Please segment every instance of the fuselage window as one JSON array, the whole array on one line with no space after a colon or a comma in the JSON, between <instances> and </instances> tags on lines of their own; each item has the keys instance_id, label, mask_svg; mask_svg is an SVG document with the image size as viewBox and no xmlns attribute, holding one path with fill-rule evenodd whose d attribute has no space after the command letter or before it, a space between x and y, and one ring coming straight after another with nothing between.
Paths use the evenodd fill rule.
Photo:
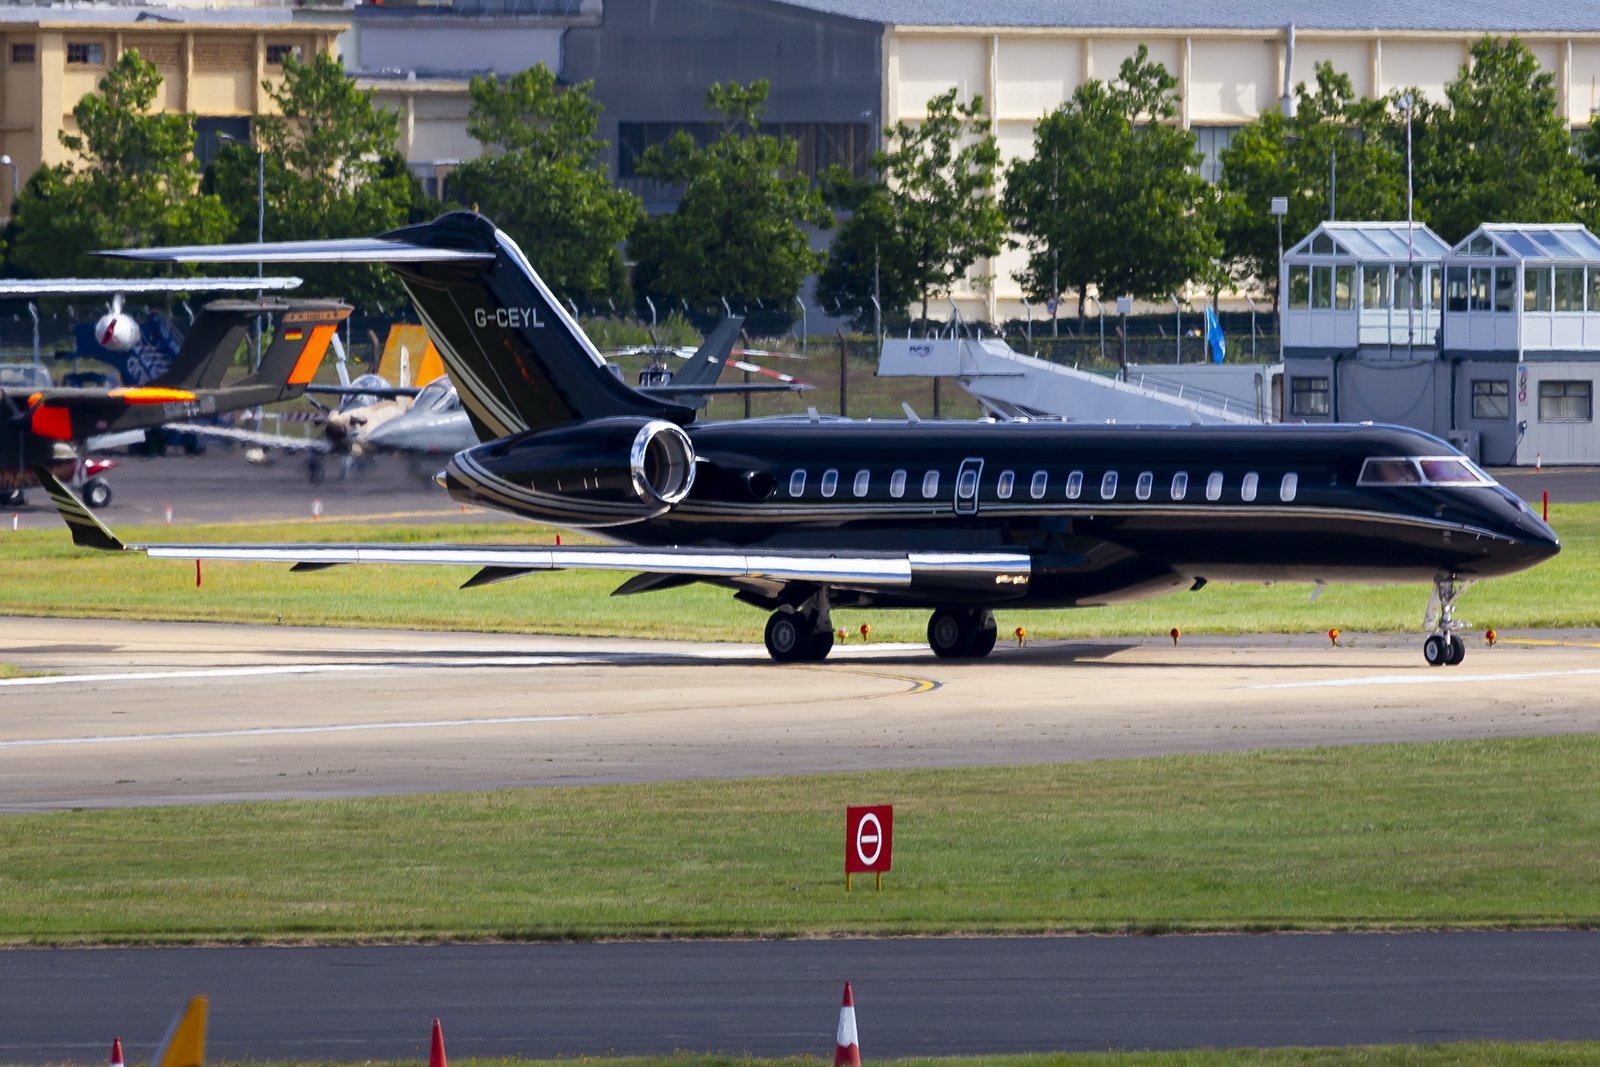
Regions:
<instances>
[{"instance_id":1,"label":"fuselage window","mask_svg":"<svg viewBox=\"0 0 1600 1067\"><path fill-rule=\"evenodd\" d=\"M1102 499L1110 500L1115 497L1118 481L1118 473L1114 471L1107 471L1103 477L1100 492Z\"/></svg>"},{"instance_id":2,"label":"fuselage window","mask_svg":"<svg viewBox=\"0 0 1600 1067\"><path fill-rule=\"evenodd\" d=\"M898 499L903 497L908 473L903 469L898 469L891 474L890 483L890 494L892 498Z\"/></svg>"},{"instance_id":3,"label":"fuselage window","mask_svg":"<svg viewBox=\"0 0 1600 1067\"><path fill-rule=\"evenodd\" d=\"M1083 481L1083 472L1076 470L1069 473L1066 483L1066 495L1068 499L1074 500L1078 499L1081 493Z\"/></svg>"},{"instance_id":4,"label":"fuselage window","mask_svg":"<svg viewBox=\"0 0 1600 1067\"><path fill-rule=\"evenodd\" d=\"M829 469L824 472L821 481L821 493L823 497L830 498L836 494L838 479L838 469Z\"/></svg>"},{"instance_id":5,"label":"fuselage window","mask_svg":"<svg viewBox=\"0 0 1600 1067\"><path fill-rule=\"evenodd\" d=\"M789 485L789 496L798 498L803 495L806 479L806 470L796 470L792 473Z\"/></svg>"},{"instance_id":6,"label":"fuselage window","mask_svg":"<svg viewBox=\"0 0 1600 1067\"><path fill-rule=\"evenodd\" d=\"M1170 489L1170 495L1172 500L1179 501L1185 499L1187 488L1188 476L1186 472L1178 472L1173 477Z\"/></svg>"},{"instance_id":7,"label":"fuselage window","mask_svg":"<svg viewBox=\"0 0 1600 1067\"><path fill-rule=\"evenodd\" d=\"M968 469L961 472L958 480L957 495L960 499L969 500L975 496L977 485L977 474L975 470Z\"/></svg>"},{"instance_id":8,"label":"fuselage window","mask_svg":"<svg viewBox=\"0 0 1600 1067\"><path fill-rule=\"evenodd\" d=\"M1046 491L1048 478L1047 472L1043 471L1037 471L1032 477L1030 485L1030 496L1034 499L1041 499L1044 495Z\"/></svg>"},{"instance_id":9,"label":"fuselage window","mask_svg":"<svg viewBox=\"0 0 1600 1067\"><path fill-rule=\"evenodd\" d=\"M1145 471L1139 475L1136 485L1136 497L1140 500L1148 500L1151 495L1153 484L1153 472Z\"/></svg>"},{"instance_id":10,"label":"fuselage window","mask_svg":"<svg viewBox=\"0 0 1600 1067\"><path fill-rule=\"evenodd\" d=\"M853 492L855 497L863 497L867 495L869 489L870 479L869 471L865 470L860 470L855 476L853 484Z\"/></svg>"},{"instance_id":11,"label":"fuselage window","mask_svg":"<svg viewBox=\"0 0 1600 1067\"><path fill-rule=\"evenodd\" d=\"M1280 484L1280 500L1284 502L1292 502L1295 498L1297 492L1298 474L1290 472L1284 475Z\"/></svg>"},{"instance_id":12,"label":"fuselage window","mask_svg":"<svg viewBox=\"0 0 1600 1067\"><path fill-rule=\"evenodd\" d=\"M1224 476L1221 471L1210 473L1207 479L1206 486L1206 499L1213 502L1219 500L1222 493Z\"/></svg>"},{"instance_id":13,"label":"fuselage window","mask_svg":"<svg viewBox=\"0 0 1600 1067\"><path fill-rule=\"evenodd\" d=\"M926 498L930 499L936 496L938 491L939 477L939 472L936 470L928 470L925 475L922 482L922 495Z\"/></svg>"},{"instance_id":14,"label":"fuselage window","mask_svg":"<svg viewBox=\"0 0 1600 1067\"><path fill-rule=\"evenodd\" d=\"M1250 502L1255 499L1260 476L1255 472L1249 472L1244 477L1241 486L1241 497L1243 501Z\"/></svg>"},{"instance_id":15,"label":"fuselage window","mask_svg":"<svg viewBox=\"0 0 1600 1067\"><path fill-rule=\"evenodd\" d=\"M1014 471L1007 470L1000 473L996 488L996 494L999 499L1005 500L1011 498L1014 482Z\"/></svg>"}]
</instances>

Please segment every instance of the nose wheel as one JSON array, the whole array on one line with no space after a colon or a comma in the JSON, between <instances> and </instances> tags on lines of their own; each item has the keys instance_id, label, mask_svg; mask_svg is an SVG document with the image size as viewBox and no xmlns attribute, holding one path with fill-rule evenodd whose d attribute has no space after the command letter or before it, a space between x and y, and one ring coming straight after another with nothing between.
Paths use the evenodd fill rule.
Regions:
<instances>
[{"instance_id":1,"label":"nose wheel","mask_svg":"<svg viewBox=\"0 0 1600 1067\"><path fill-rule=\"evenodd\" d=\"M1426 663L1431 666L1455 666L1463 662L1466 652L1465 644L1457 631L1465 625L1454 619L1454 609L1457 598L1471 583L1453 576L1436 579L1425 617L1424 626L1434 630L1424 641L1423 652Z\"/></svg>"}]
</instances>

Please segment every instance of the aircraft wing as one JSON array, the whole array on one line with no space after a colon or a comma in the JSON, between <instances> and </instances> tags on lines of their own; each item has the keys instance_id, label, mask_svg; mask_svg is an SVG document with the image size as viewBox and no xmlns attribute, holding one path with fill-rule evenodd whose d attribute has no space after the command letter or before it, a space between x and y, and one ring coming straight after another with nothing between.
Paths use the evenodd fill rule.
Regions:
<instances>
[{"instance_id":1,"label":"aircraft wing","mask_svg":"<svg viewBox=\"0 0 1600 1067\"><path fill-rule=\"evenodd\" d=\"M481 568L463 587L487 584L539 571L591 569L679 576L695 580L718 579L772 583L805 582L871 589L901 589L921 581L948 587L1026 586L1032 570L1028 552L859 552L846 555L800 550L784 552L717 548L437 544L327 543L242 544L124 543L57 478L41 465L34 472L70 528L75 545L113 551L142 551L151 558L290 563L299 571L346 564L455 565Z\"/></svg>"},{"instance_id":2,"label":"aircraft wing","mask_svg":"<svg viewBox=\"0 0 1600 1067\"><path fill-rule=\"evenodd\" d=\"M275 242L264 244L231 244L174 246L146 249L104 250L93 254L114 258L153 262L219 263L366 262L384 263L460 261L493 261L495 253L428 247L378 238L350 238L345 239Z\"/></svg>"},{"instance_id":3,"label":"aircraft wing","mask_svg":"<svg viewBox=\"0 0 1600 1067\"><path fill-rule=\"evenodd\" d=\"M151 292L207 292L228 291L287 290L299 287L303 283L299 277L215 278L105 278L10 279L0 280L0 297L71 295L110 295Z\"/></svg>"}]
</instances>

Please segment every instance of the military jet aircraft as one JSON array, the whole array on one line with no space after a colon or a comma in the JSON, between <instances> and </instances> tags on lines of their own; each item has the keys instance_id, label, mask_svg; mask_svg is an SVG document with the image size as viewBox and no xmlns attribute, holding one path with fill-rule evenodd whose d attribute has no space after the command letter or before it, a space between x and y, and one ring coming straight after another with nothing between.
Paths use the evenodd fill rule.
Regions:
<instances>
[{"instance_id":1,"label":"military jet aircraft","mask_svg":"<svg viewBox=\"0 0 1600 1067\"><path fill-rule=\"evenodd\" d=\"M992 610L1103 605L1201 587L1209 581L1428 582L1434 591L1423 652L1430 665L1459 664L1466 653L1453 615L1457 597L1472 582L1529 568L1559 552L1556 535L1522 502L1440 439L1402 427L1345 425L1133 426L1032 422L870 421L800 416L697 424L694 409L631 388L617 378L510 239L482 215L462 211L370 239L138 250L114 253L132 259L186 262L368 261L388 264L404 282L446 364L482 444L456 454L440 477L454 498L555 525L601 532L612 546L349 544L124 545L57 482L51 491L78 544L109 549L138 548L155 558L283 561L303 570L370 561L479 567L469 586L557 569L594 568L633 573L617 594L710 582L769 612L765 644L776 660L821 660L833 646L832 607L932 608L927 637L940 656L985 656L996 644Z\"/></svg>"}]
</instances>

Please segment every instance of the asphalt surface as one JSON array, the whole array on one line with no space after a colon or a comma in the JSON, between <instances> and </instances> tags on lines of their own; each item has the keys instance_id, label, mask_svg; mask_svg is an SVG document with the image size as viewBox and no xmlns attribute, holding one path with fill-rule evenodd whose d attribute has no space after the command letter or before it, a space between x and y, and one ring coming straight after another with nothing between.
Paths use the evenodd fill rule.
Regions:
<instances>
[{"instance_id":1,"label":"asphalt surface","mask_svg":"<svg viewBox=\"0 0 1600 1067\"><path fill-rule=\"evenodd\" d=\"M103 1062L113 1036L121 1036L129 1062L150 1056L174 1012L195 992L211 998L207 1054L214 1060L425 1058L431 1018L440 1017L453 1056L561 1056L718 1051L733 1054L830 1056L843 981L853 981L863 1058L1114 1048L1167 1048L1600 1038L1600 931L1410 934L883 940L17 951L0 952L0 990L6 1005L0 1059L10 1063Z\"/></svg>"},{"instance_id":2,"label":"asphalt surface","mask_svg":"<svg viewBox=\"0 0 1600 1067\"><path fill-rule=\"evenodd\" d=\"M761 646L594 638L0 617L3 661L48 675L0 680L0 812L241 800L383 795L448 790L908 768L1020 764L1266 748L1600 732L1600 632L1502 632L1494 649L1474 634L1461 667L1428 668L1414 634L1341 634L1337 649L1317 635L1137 639L1003 643L985 661L940 661L923 645L845 642L822 664L773 664Z\"/></svg>"}]
</instances>

